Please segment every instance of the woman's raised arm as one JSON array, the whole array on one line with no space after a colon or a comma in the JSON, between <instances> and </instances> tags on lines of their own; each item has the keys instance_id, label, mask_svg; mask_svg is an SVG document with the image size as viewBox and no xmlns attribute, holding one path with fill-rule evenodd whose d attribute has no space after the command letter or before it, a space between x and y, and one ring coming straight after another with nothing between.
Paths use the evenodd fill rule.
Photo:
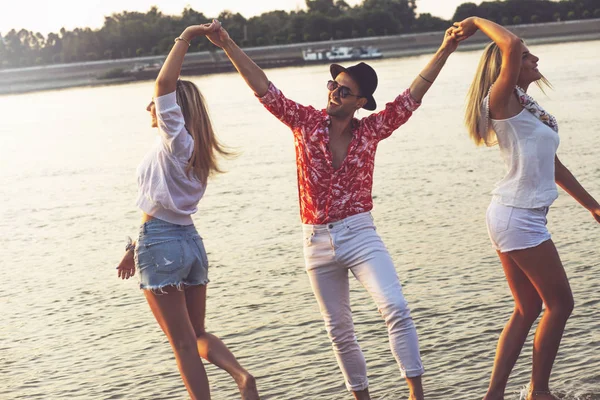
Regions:
<instances>
[{"instance_id":1,"label":"woman's raised arm","mask_svg":"<svg viewBox=\"0 0 600 400\"><path fill-rule=\"evenodd\" d=\"M167 57L159 73L155 83L154 97L158 97L175 91L180 74L185 54L187 53L193 39L199 36L203 36L218 29L220 25L218 21L214 21L209 24L195 25L187 27L179 37L175 38L175 43Z\"/></svg>"}]
</instances>

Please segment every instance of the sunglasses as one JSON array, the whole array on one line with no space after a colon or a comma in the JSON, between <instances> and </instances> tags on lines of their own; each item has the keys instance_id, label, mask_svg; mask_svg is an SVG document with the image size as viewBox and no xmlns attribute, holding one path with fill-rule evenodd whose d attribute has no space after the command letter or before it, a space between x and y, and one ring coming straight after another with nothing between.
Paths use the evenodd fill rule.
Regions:
<instances>
[{"instance_id":1,"label":"sunglasses","mask_svg":"<svg viewBox=\"0 0 600 400\"><path fill-rule=\"evenodd\" d=\"M327 83L327 89L332 92L339 88L339 95L341 98L345 98L348 96L361 97L363 96L357 95L352 93L350 88L347 87L342 85L339 85L337 81L331 80L330 79Z\"/></svg>"}]
</instances>

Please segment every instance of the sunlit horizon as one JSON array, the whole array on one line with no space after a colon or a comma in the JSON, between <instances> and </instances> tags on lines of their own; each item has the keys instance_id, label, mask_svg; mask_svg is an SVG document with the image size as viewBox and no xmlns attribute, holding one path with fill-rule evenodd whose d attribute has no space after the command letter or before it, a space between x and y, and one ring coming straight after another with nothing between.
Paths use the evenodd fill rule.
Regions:
<instances>
[{"instance_id":1,"label":"sunlit horizon","mask_svg":"<svg viewBox=\"0 0 600 400\"><path fill-rule=\"evenodd\" d=\"M218 16L224 10L242 14L246 19L267 12L277 10L283 10L287 12L306 9L306 4L304 0L262 0L258 2L249 2L245 0L223 0L219 2L198 2L194 3L187 0L156 0L150 3L143 0L92 0L84 2L72 0L56 0L51 2L44 0L34 0L30 2L13 2L4 6L4 11L0 15L0 34L5 34L13 29L18 31L22 29L46 35L51 32L58 33L63 27L69 31L79 28L90 28L94 30L101 28L106 16L125 11L146 13L154 5L164 14L171 15L180 15L185 7L190 7L210 18ZM440 18L451 19L457 6L469 0L417 0L417 14L428 13ZM362 4L363 0L345 0L348 5L353 6ZM476 0L478 5L483 0Z\"/></svg>"}]
</instances>

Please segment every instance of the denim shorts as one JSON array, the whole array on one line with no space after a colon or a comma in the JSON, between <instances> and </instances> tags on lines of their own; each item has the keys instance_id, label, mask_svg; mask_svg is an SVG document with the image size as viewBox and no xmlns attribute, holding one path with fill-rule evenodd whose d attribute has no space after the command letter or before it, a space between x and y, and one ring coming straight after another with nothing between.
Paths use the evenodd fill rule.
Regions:
<instances>
[{"instance_id":1,"label":"denim shorts","mask_svg":"<svg viewBox=\"0 0 600 400\"><path fill-rule=\"evenodd\" d=\"M155 218L146 222L141 226L135 252L135 263L140 282L140 288L154 290L161 292L165 286L175 286L181 290L184 285L205 285L209 282L208 277L208 261L203 242L194 225L177 225Z\"/></svg>"},{"instance_id":2,"label":"denim shorts","mask_svg":"<svg viewBox=\"0 0 600 400\"><path fill-rule=\"evenodd\" d=\"M503 205L493 199L487 210L486 217L487 226L489 235L493 248L501 252L506 252L525 249L535 247L552 238L546 226L549 207L532 208L532 209L519 208Z\"/></svg>"}]
</instances>

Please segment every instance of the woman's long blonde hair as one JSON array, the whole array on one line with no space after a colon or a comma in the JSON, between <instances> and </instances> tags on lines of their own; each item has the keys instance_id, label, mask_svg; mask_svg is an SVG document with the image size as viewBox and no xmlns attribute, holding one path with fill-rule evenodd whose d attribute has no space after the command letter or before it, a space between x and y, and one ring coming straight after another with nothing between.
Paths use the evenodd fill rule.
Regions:
<instances>
[{"instance_id":1,"label":"woman's long blonde hair","mask_svg":"<svg viewBox=\"0 0 600 400\"><path fill-rule=\"evenodd\" d=\"M482 55L474 78L467 95L467 100L465 117L464 121L470 137L478 146L485 143L488 136L488 132L480 132L480 123L482 116L482 105L485 98L488 94L490 88L500 75L502 60L502 55L500 50L496 43L492 42L486 46ZM552 87L550 83L543 75L541 79L535 82L538 87L545 93L542 83L548 87ZM487 129L492 129L489 125Z\"/></svg>"},{"instance_id":2,"label":"woman's long blonde hair","mask_svg":"<svg viewBox=\"0 0 600 400\"><path fill-rule=\"evenodd\" d=\"M237 155L219 142L214 132L208 111L205 100L196 85L189 81L183 80L178 80L177 84L176 95L177 103L181 108L185 123L185 127L194 139L194 146L192 154L186 169L188 173L193 172L196 178L205 184L210 176L216 173L222 173L217 161L217 154L228 158Z\"/></svg>"}]
</instances>

